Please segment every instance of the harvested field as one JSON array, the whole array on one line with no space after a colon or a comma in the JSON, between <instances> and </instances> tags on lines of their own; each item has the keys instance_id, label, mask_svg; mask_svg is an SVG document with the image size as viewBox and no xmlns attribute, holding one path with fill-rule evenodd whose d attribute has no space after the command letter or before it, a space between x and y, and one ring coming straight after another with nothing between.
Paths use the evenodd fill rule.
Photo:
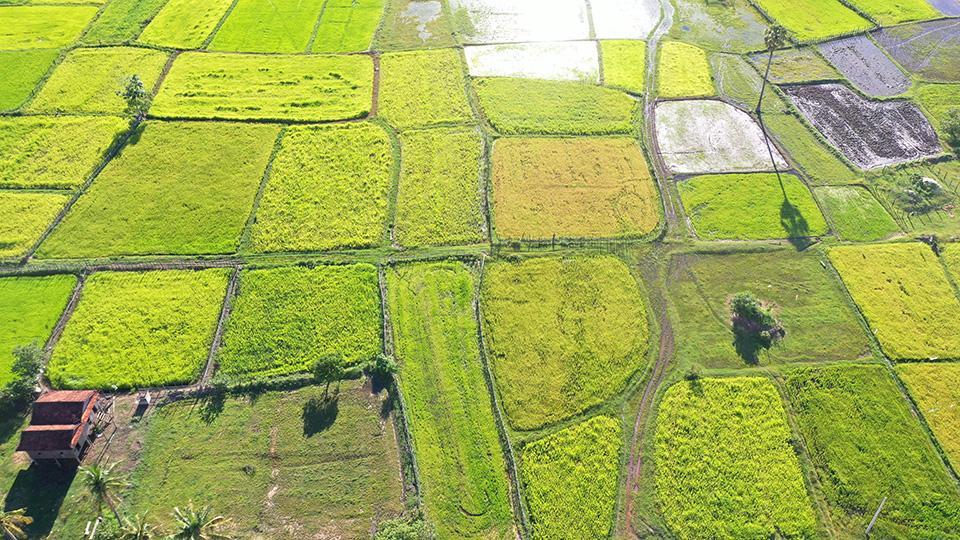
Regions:
<instances>
[{"instance_id":1,"label":"harvested field","mask_svg":"<svg viewBox=\"0 0 960 540\"><path fill-rule=\"evenodd\" d=\"M889 244L883 245L837 247L829 251L830 258L879 341L887 356L897 361L960 358L960 303L937 257L929 247L923 244Z\"/></svg>"},{"instance_id":2,"label":"harvested field","mask_svg":"<svg viewBox=\"0 0 960 540\"><path fill-rule=\"evenodd\" d=\"M68 194L50 193L22 192L6 190L0 192L0 260L23 256L41 236L70 198Z\"/></svg>"},{"instance_id":3,"label":"harvested field","mask_svg":"<svg viewBox=\"0 0 960 540\"><path fill-rule=\"evenodd\" d=\"M134 488L125 501L130 511L159 517L190 500L209 504L215 513L230 518L226 532L239 538L265 538L289 540L312 538L368 538L375 524L395 517L403 511L398 449L391 416L385 415L385 393L372 394L369 386L346 380L337 392L316 387L246 396L228 396L217 404L216 399L179 401L155 409L146 426L141 459L131 478Z\"/></svg>"},{"instance_id":4,"label":"harvested field","mask_svg":"<svg viewBox=\"0 0 960 540\"><path fill-rule=\"evenodd\" d=\"M254 124L149 122L138 142L127 147L100 175L42 247L37 256L45 258L75 258L126 255L189 254L219 254L236 252L279 129L276 125Z\"/></svg>"},{"instance_id":5,"label":"harvested field","mask_svg":"<svg viewBox=\"0 0 960 540\"><path fill-rule=\"evenodd\" d=\"M134 41L167 2L167 0L111 0L81 38L80 42L85 45L96 45L128 43Z\"/></svg>"},{"instance_id":6,"label":"harvested field","mask_svg":"<svg viewBox=\"0 0 960 540\"><path fill-rule=\"evenodd\" d=\"M8 51L0 52L0 111L7 111L16 109L24 103L47 72L59 55L60 51L56 49L42 49L40 50Z\"/></svg>"},{"instance_id":7,"label":"harvested field","mask_svg":"<svg viewBox=\"0 0 960 540\"><path fill-rule=\"evenodd\" d=\"M707 379L676 383L667 390L659 406L654 439L656 502L670 530L680 539L711 538L811 538L817 536L817 521L805 488L803 471L791 444L793 437L779 393L769 380L762 378Z\"/></svg>"},{"instance_id":8,"label":"harvested field","mask_svg":"<svg viewBox=\"0 0 960 540\"><path fill-rule=\"evenodd\" d=\"M564 80L599 83L599 58L596 43L591 41L579 41L577 42L553 42L468 46L464 48L470 75L474 77L519 77L537 79Z\"/></svg>"},{"instance_id":9,"label":"harvested field","mask_svg":"<svg viewBox=\"0 0 960 540\"><path fill-rule=\"evenodd\" d=\"M842 80L843 78L837 70L817 54L814 47L779 50L774 55L771 67L769 80L774 83L781 84L799 83L813 81ZM759 53L750 56L751 61L758 70L765 70L769 54Z\"/></svg>"},{"instance_id":10,"label":"harvested field","mask_svg":"<svg viewBox=\"0 0 960 540\"><path fill-rule=\"evenodd\" d=\"M475 281L471 271L455 261L395 267L388 272L389 304L396 345L396 355L401 365L398 382L403 394L418 467L426 515L436 528L440 539L513 539L513 524L506 467L483 372L473 308Z\"/></svg>"},{"instance_id":11,"label":"harvested field","mask_svg":"<svg viewBox=\"0 0 960 540\"><path fill-rule=\"evenodd\" d=\"M623 92L577 82L498 78L481 78L473 81L482 108L491 125L502 134L561 134L596 135L630 133L634 130L632 122L640 107L636 100Z\"/></svg>"},{"instance_id":12,"label":"harvested field","mask_svg":"<svg viewBox=\"0 0 960 540\"><path fill-rule=\"evenodd\" d=\"M312 268L281 268L242 271L240 277L238 293L223 335L223 343L217 355L218 368L217 377L227 381L246 380L308 372L319 358L330 355L338 356L343 367L355 367L371 360L381 351L380 326L380 300L376 269L367 263L341 266L319 266Z\"/></svg>"},{"instance_id":13,"label":"harvested field","mask_svg":"<svg viewBox=\"0 0 960 540\"><path fill-rule=\"evenodd\" d=\"M716 93L713 82L711 70L705 51L695 46L675 41L667 41L662 44L659 52L658 75L658 96L664 98L695 97L705 97L712 96Z\"/></svg>"},{"instance_id":14,"label":"harvested field","mask_svg":"<svg viewBox=\"0 0 960 540\"><path fill-rule=\"evenodd\" d=\"M730 0L722 2L705 2L701 0L675 0L674 23L670 30L669 36L674 39L691 43L713 50L722 50L740 53L765 49L764 35L767 25L748 0Z\"/></svg>"},{"instance_id":15,"label":"harvested field","mask_svg":"<svg viewBox=\"0 0 960 540\"><path fill-rule=\"evenodd\" d=\"M638 40L610 40L601 42L602 60L604 75L604 85L620 89L638 95L645 92L644 82L646 66L646 43Z\"/></svg>"},{"instance_id":16,"label":"harvested field","mask_svg":"<svg viewBox=\"0 0 960 540\"><path fill-rule=\"evenodd\" d=\"M306 51L316 23L323 9L325 0L300 0L296 2L277 3L273 0L237 0L229 15L208 47L213 50L247 52L293 53Z\"/></svg>"},{"instance_id":17,"label":"harvested field","mask_svg":"<svg viewBox=\"0 0 960 540\"><path fill-rule=\"evenodd\" d=\"M45 374L55 388L66 389L96 388L101 389L127 389L191 383L200 375L210 347L227 286L229 271L224 269L198 271L97 272L86 280L81 299L53 353Z\"/></svg>"},{"instance_id":18,"label":"harvested field","mask_svg":"<svg viewBox=\"0 0 960 540\"><path fill-rule=\"evenodd\" d=\"M938 18L943 16L926 0L846 0L853 6L863 12L883 26L890 26L913 21Z\"/></svg>"},{"instance_id":19,"label":"harvested field","mask_svg":"<svg viewBox=\"0 0 960 540\"><path fill-rule=\"evenodd\" d=\"M402 159L393 233L395 243L404 247L469 244L482 242L486 237L486 222L484 214L484 200L485 192L481 172L484 156L483 142L478 129L442 128L430 130L405 132L401 137Z\"/></svg>"},{"instance_id":20,"label":"harvested field","mask_svg":"<svg viewBox=\"0 0 960 540\"><path fill-rule=\"evenodd\" d=\"M455 44L453 37L453 25L439 0L394 0L387 2L382 25L377 33L376 46L385 50L404 49L423 47L449 47Z\"/></svg>"},{"instance_id":21,"label":"harvested field","mask_svg":"<svg viewBox=\"0 0 960 540\"><path fill-rule=\"evenodd\" d=\"M466 94L466 84L460 55L454 48L433 50L387 53L381 57L380 69L379 116L398 129L433 126L440 124L465 123L473 122L473 115Z\"/></svg>"},{"instance_id":22,"label":"harvested field","mask_svg":"<svg viewBox=\"0 0 960 540\"><path fill-rule=\"evenodd\" d=\"M862 169L871 169L937 155L942 151L937 134L917 106L907 101L869 101L842 84L817 85L785 87L785 91L809 121L837 148L851 161Z\"/></svg>"},{"instance_id":23,"label":"harvested field","mask_svg":"<svg viewBox=\"0 0 960 540\"><path fill-rule=\"evenodd\" d=\"M839 1L830 0L755 0L757 4L766 14L780 23L800 42L819 41L840 35L852 34L872 28L872 24Z\"/></svg>"},{"instance_id":24,"label":"harvested field","mask_svg":"<svg viewBox=\"0 0 960 540\"><path fill-rule=\"evenodd\" d=\"M844 240L869 242L883 239L900 232L900 228L886 210L867 189L859 186L825 186L814 188L814 192L830 218L837 234Z\"/></svg>"},{"instance_id":25,"label":"harvested field","mask_svg":"<svg viewBox=\"0 0 960 540\"><path fill-rule=\"evenodd\" d=\"M70 52L57 67L27 108L31 112L60 113L66 112L122 114L127 105L119 94L130 77L135 74L139 76L146 89L152 89L168 59L166 52L129 47L104 48L76 49Z\"/></svg>"},{"instance_id":26,"label":"harvested field","mask_svg":"<svg viewBox=\"0 0 960 540\"><path fill-rule=\"evenodd\" d=\"M585 3L579 0L528 0L521 2L510 0L451 0L450 6L462 40L467 44L504 43L578 40L591 38Z\"/></svg>"},{"instance_id":27,"label":"harvested field","mask_svg":"<svg viewBox=\"0 0 960 540\"><path fill-rule=\"evenodd\" d=\"M44 49L57 48L68 45L74 42L89 22L96 15L98 8L90 6L43 5L45 6L7 6L0 9L0 28L4 29L0 36L0 51L31 49Z\"/></svg>"},{"instance_id":28,"label":"harvested field","mask_svg":"<svg viewBox=\"0 0 960 540\"><path fill-rule=\"evenodd\" d=\"M360 118L367 115L371 106L373 71L370 57L360 55L338 56L312 55L282 55L273 56L190 52L179 55L154 101L151 114L161 117L217 119L244 119L314 121L328 121Z\"/></svg>"},{"instance_id":29,"label":"harvested field","mask_svg":"<svg viewBox=\"0 0 960 540\"><path fill-rule=\"evenodd\" d=\"M519 465L526 503L529 510L531 527L535 538L558 538L597 539L610 537L617 496L622 437L622 428L619 421L607 416L599 416L554 433L524 446L520 456Z\"/></svg>"},{"instance_id":30,"label":"harvested field","mask_svg":"<svg viewBox=\"0 0 960 540\"><path fill-rule=\"evenodd\" d=\"M384 129L374 124L361 123L339 126L301 126L288 128L285 132L258 209L251 235L251 249L258 252L307 251L369 247L380 243L384 236L393 161L390 139Z\"/></svg>"},{"instance_id":31,"label":"harvested field","mask_svg":"<svg viewBox=\"0 0 960 540\"><path fill-rule=\"evenodd\" d=\"M383 12L384 0L327 0L319 22L311 51L316 52L352 52L365 51L369 49Z\"/></svg>"},{"instance_id":32,"label":"harvested field","mask_svg":"<svg viewBox=\"0 0 960 540\"><path fill-rule=\"evenodd\" d=\"M659 21L661 8L658 0L591 0L589 3L596 36L599 39L647 39Z\"/></svg>"},{"instance_id":33,"label":"harvested field","mask_svg":"<svg viewBox=\"0 0 960 540\"><path fill-rule=\"evenodd\" d=\"M764 133L748 114L724 102L713 100L684 100L658 103L656 107L656 137L661 154L669 170L675 174L691 174L717 172L767 171L775 169L769 155L772 150L778 170L785 170L788 166L774 146L768 147Z\"/></svg>"},{"instance_id":34,"label":"harvested field","mask_svg":"<svg viewBox=\"0 0 960 540\"><path fill-rule=\"evenodd\" d=\"M500 239L521 239L638 237L655 230L659 221L660 206L658 193L641 150L636 141L630 138L546 139L505 138L495 142L493 159L493 207L495 234Z\"/></svg>"},{"instance_id":35,"label":"harvested field","mask_svg":"<svg viewBox=\"0 0 960 540\"><path fill-rule=\"evenodd\" d=\"M960 81L960 21L953 19L944 20L886 28L876 31L873 35L883 48L890 53L899 64L912 73L924 79L936 81ZM958 9L956 14L960 16L960 2L957 2Z\"/></svg>"},{"instance_id":36,"label":"harvested field","mask_svg":"<svg viewBox=\"0 0 960 540\"><path fill-rule=\"evenodd\" d=\"M200 2L196 0L169 0L139 36L138 41L148 44L173 48L188 49L200 48L207 40L232 4L234 0L211 0Z\"/></svg>"},{"instance_id":37,"label":"harvested field","mask_svg":"<svg viewBox=\"0 0 960 540\"><path fill-rule=\"evenodd\" d=\"M72 275L54 275L42 277L13 277L0 279L0 385L4 386L14 378L11 370L15 359L13 352L16 347L27 345L35 342L42 348L66 306L76 283L76 277Z\"/></svg>"},{"instance_id":38,"label":"harvested field","mask_svg":"<svg viewBox=\"0 0 960 540\"><path fill-rule=\"evenodd\" d=\"M797 239L821 236L828 232L828 227L810 192L799 178L791 174L730 174L697 176L679 183L678 188L686 211L699 237L706 239L776 239L780 238Z\"/></svg>"},{"instance_id":39,"label":"harvested field","mask_svg":"<svg viewBox=\"0 0 960 540\"><path fill-rule=\"evenodd\" d=\"M869 96L880 97L899 95L910 89L912 81L886 55L871 39L865 36L856 36L820 44L818 48L825 57L856 87Z\"/></svg>"},{"instance_id":40,"label":"harvested field","mask_svg":"<svg viewBox=\"0 0 960 540\"><path fill-rule=\"evenodd\" d=\"M482 290L482 305L486 345L502 404L510 425L519 430L532 430L563 420L604 402L620 392L634 373L645 366L649 335L645 303L637 283L624 262L609 256L576 256L568 258L538 258L517 262L498 261L487 265Z\"/></svg>"},{"instance_id":41,"label":"harvested field","mask_svg":"<svg viewBox=\"0 0 960 540\"><path fill-rule=\"evenodd\" d=\"M960 16L960 0L928 0L932 5L946 15L951 16Z\"/></svg>"},{"instance_id":42,"label":"harvested field","mask_svg":"<svg viewBox=\"0 0 960 540\"><path fill-rule=\"evenodd\" d=\"M871 357L870 343L840 285L822 265L819 254L787 250L777 252L722 254L693 253L674 256L672 262L671 302L675 309L676 357L684 368L697 365L707 369L721 369L809 362L854 360ZM738 292L750 292L770 305L786 331L785 337L774 346L766 349L753 342L735 339L731 321L730 300Z\"/></svg>"},{"instance_id":43,"label":"harvested field","mask_svg":"<svg viewBox=\"0 0 960 540\"><path fill-rule=\"evenodd\" d=\"M946 364L902 364L897 366L897 373L904 382L921 413L955 469L960 467L960 364L948 363Z\"/></svg>"},{"instance_id":44,"label":"harvested field","mask_svg":"<svg viewBox=\"0 0 960 540\"><path fill-rule=\"evenodd\" d=\"M0 119L0 187L69 189L79 187L101 162L107 150L127 127L127 122L120 118L108 117L12 117Z\"/></svg>"},{"instance_id":45,"label":"harvested field","mask_svg":"<svg viewBox=\"0 0 960 540\"><path fill-rule=\"evenodd\" d=\"M882 366L861 366L822 367L799 369L788 373L785 382L786 391L830 511L833 525L839 535L845 537L861 537L881 499L888 498L871 536L882 538L948 538L960 528L960 495L919 422L913 415L892 377Z\"/></svg>"}]
</instances>

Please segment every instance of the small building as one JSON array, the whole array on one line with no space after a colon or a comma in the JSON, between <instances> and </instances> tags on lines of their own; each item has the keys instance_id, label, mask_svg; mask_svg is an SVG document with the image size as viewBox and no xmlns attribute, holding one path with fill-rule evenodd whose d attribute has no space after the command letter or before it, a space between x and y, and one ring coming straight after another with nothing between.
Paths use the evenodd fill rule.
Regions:
<instances>
[{"instance_id":1,"label":"small building","mask_svg":"<svg viewBox=\"0 0 960 540\"><path fill-rule=\"evenodd\" d=\"M33 405L30 425L23 430L17 450L26 452L32 460L58 460L67 459L79 461L82 454L90 441L92 429L98 410L101 395L95 391L52 391L44 394L35 401Z\"/></svg>"}]
</instances>

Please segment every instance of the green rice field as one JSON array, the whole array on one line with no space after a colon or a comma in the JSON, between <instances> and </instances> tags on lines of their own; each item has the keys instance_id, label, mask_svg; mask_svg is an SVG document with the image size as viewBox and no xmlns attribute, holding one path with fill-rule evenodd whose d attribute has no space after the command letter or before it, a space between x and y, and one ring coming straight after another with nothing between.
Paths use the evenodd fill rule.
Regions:
<instances>
[{"instance_id":1,"label":"green rice field","mask_svg":"<svg viewBox=\"0 0 960 540\"><path fill-rule=\"evenodd\" d=\"M0 52L0 97L0 111L12 110L21 106L29 97L40 80L46 73L60 54L58 49L40 49L38 50L12 51Z\"/></svg>"},{"instance_id":2,"label":"green rice field","mask_svg":"<svg viewBox=\"0 0 960 540\"><path fill-rule=\"evenodd\" d=\"M466 94L462 63L458 52L453 49L439 49L437 50L403 52L386 54L380 59L382 92L379 105L379 114L396 129L402 129L471 122L473 118Z\"/></svg>"},{"instance_id":3,"label":"green rice field","mask_svg":"<svg viewBox=\"0 0 960 540\"><path fill-rule=\"evenodd\" d=\"M59 319L70 297L76 282L76 277L71 275L56 275L58 276L4 278L0 279L0 358L0 384L5 384L13 378L11 370L14 359L13 351L16 347L29 345L33 343L44 345L52 329Z\"/></svg>"}]
</instances>

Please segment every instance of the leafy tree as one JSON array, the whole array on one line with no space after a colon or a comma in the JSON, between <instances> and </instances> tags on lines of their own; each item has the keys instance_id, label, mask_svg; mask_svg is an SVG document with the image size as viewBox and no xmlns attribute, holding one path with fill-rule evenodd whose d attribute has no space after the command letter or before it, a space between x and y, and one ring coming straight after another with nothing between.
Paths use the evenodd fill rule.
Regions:
<instances>
[{"instance_id":1,"label":"leafy tree","mask_svg":"<svg viewBox=\"0 0 960 540\"><path fill-rule=\"evenodd\" d=\"M43 351L37 343L33 343L16 347L13 352L15 358L12 368L15 378L8 383L4 391L4 399L6 406L19 407L27 404L33 399L36 385L42 366Z\"/></svg>"},{"instance_id":2,"label":"leafy tree","mask_svg":"<svg viewBox=\"0 0 960 540\"><path fill-rule=\"evenodd\" d=\"M764 307L761 302L750 293L746 292L742 292L737 294L733 299L731 305L734 317L754 324L760 327L768 328L776 325L776 321L769 309Z\"/></svg>"},{"instance_id":3,"label":"leafy tree","mask_svg":"<svg viewBox=\"0 0 960 540\"><path fill-rule=\"evenodd\" d=\"M391 355L387 355L380 353L375 359L371 361L367 367L367 372L372 376L388 379L398 371L398 366L393 356Z\"/></svg>"},{"instance_id":4,"label":"leafy tree","mask_svg":"<svg viewBox=\"0 0 960 540\"><path fill-rule=\"evenodd\" d=\"M766 47L768 52L768 59L762 82L760 94L755 113L760 114L771 67L774 53L777 49L783 47L787 40L788 36L786 29L782 26L778 24L773 24L766 30L764 38Z\"/></svg>"},{"instance_id":5,"label":"leafy tree","mask_svg":"<svg viewBox=\"0 0 960 540\"><path fill-rule=\"evenodd\" d=\"M138 75L135 74L127 79L123 89L117 93L124 99L126 105L125 114L129 119L131 126L135 126L145 119L151 103L151 97Z\"/></svg>"},{"instance_id":6,"label":"leafy tree","mask_svg":"<svg viewBox=\"0 0 960 540\"><path fill-rule=\"evenodd\" d=\"M33 522L33 518L26 515L26 509L21 508L16 510L8 511L0 511L0 532L2 532L5 540L26 540L28 536L24 529Z\"/></svg>"},{"instance_id":7,"label":"leafy tree","mask_svg":"<svg viewBox=\"0 0 960 540\"><path fill-rule=\"evenodd\" d=\"M174 540L231 540L229 536L218 531L227 524L227 519L219 515L214 515L212 510L208 505L196 510L191 501L186 509L175 508L173 514L176 522L174 535L170 538Z\"/></svg>"},{"instance_id":8,"label":"leafy tree","mask_svg":"<svg viewBox=\"0 0 960 540\"><path fill-rule=\"evenodd\" d=\"M343 360L341 356L337 354L328 354L317 358L312 368L312 372L314 379L317 384L326 384L325 393L329 390L330 383L335 381L339 382L344 376Z\"/></svg>"},{"instance_id":9,"label":"leafy tree","mask_svg":"<svg viewBox=\"0 0 960 540\"><path fill-rule=\"evenodd\" d=\"M946 136L946 142L954 151L960 157L960 108L952 108L947 114L942 124L942 128Z\"/></svg>"},{"instance_id":10,"label":"leafy tree","mask_svg":"<svg viewBox=\"0 0 960 540\"><path fill-rule=\"evenodd\" d=\"M120 500L117 492L129 487L130 485L126 478L115 471L117 463L104 466L95 464L88 467L82 466L79 469L82 484L86 489L86 494L94 500L97 506L98 515L102 514L102 507L105 503L112 512L118 523L124 523L116 507Z\"/></svg>"},{"instance_id":11,"label":"leafy tree","mask_svg":"<svg viewBox=\"0 0 960 540\"><path fill-rule=\"evenodd\" d=\"M138 514L132 519L128 518L124 518L117 536L117 540L151 540L160 536L157 530L157 527L147 521L145 516Z\"/></svg>"}]
</instances>

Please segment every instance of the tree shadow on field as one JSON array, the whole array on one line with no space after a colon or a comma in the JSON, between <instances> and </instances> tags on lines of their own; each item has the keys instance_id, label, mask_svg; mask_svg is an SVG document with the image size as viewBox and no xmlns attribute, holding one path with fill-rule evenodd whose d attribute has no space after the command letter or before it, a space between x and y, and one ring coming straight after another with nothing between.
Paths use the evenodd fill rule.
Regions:
<instances>
[{"instance_id":1,"label":"tree shadow on field","mask_svg":"<svg viewBox=\"0 0 960 540\"><path fill-rule=\"evenodd\" d=\"M780 216L781 224L788 235L787 240L799 251L809 247L812 243L810 236L809 224L796 206L792 204L784 193L784 199L781 205L780 212Z\"/></svg>"},{"instance_id":2,"label":"tree shadow on field","mask_svg":"<svg viewBox=\"0 0 960 540\"><path fill-rule=\"evenodd\" d=\"M11 511L23 508L27 508L27 514L35 520L26 530L30 538L45 538L53 528L69 489L77 472L77 464L64 464L62 468L52 464L32 463L30 467L19 472L6 497L3 507L3 511Z\"/></svg>"},{"instance_id":3,"label":"tree shadow on field","mask_svg":"<svg viewBox=\"0 0 960 540\"><path fill-rule=\"evenodd\" d=\"M733 345L738 355L749 365L754 366L759 365L760 360L759 356L761 351L768 349L769 347L764 341L755 336L750 335L745 332L734 329L734 338Z\"/></svg>"},{"instance_id":4,"label":"tree shadow on field","mask_svg":"<svg viewBox=\"0 0 960 540\"><path fill-rule=\"evenodd\" d=\"M325 393L323 396L311 398L304 404L302 416L303 422L303 430L304 436L308 438L329 428L335 423L339 412L339 389L337 389L331 394Z\"/></svg>"},{"instance_id":5,"label":"tree shadow on field","mask_svg":"<svg viewBox=\"0 0 960 540\"><path fill-rule=\"evenodd\" d=\"M216 391L201 400L200 406L200 416L203 421L208 424L212 423L224 410L227 395L225 391Z\"/></svg>"}]
</instances>

